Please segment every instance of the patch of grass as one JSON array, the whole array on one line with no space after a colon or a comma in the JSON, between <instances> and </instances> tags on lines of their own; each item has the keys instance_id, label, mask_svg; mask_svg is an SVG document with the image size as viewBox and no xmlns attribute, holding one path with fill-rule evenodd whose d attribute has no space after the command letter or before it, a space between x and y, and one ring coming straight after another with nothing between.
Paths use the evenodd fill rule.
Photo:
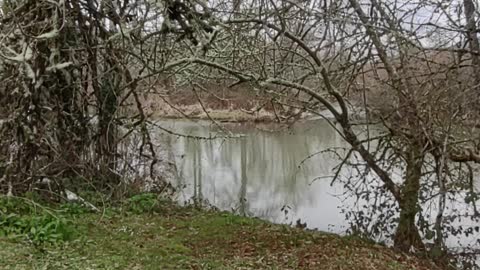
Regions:
<instances>
[{"instance_id":1,"label":"patch of grass","mask_svg":"<svg viewBox=\"0 0 480 270\"><path fill-rule=\"evenodd\" d=\"M74 232L68 220L62 216L57 215L52 211L43 207L31 200L27 199L8 197L0 197L0 237L26 240L36 245L40 245L46 243L50 243L55 244L59 242L66 241L72 238Z\"/></svg>"},{"instance_id":2,"label":"patch of grass","mask_svg":"<svg viewBox=\"0 0 480 270\"><path fill-rule=\"evenodd\" d=\"M228 213L200 210L189 207L179 207L167 202L156 201L155 205L151 205L152 200L147 196L132 201L148 202L145 211L110 211L110 215L106 215L77 211L76 207L70 207L76 215L71 215L72 221L81 236L71 241L54 246L46 246L40 250L25 242L0 237L0 269L236 269L436 269L431 263L403 254L398 254L387 248L351 238L344 238L331 234L305 231L281 225L276 225L256 219L236 216Z\"/></svg>"},{"instance_id":3,"label":"patch of grass","mask_svg":"<svg viewBox=\"0 0 480 270\"><path fill-rule=\"evenodd\" d=\"M132 213L139 214L154 211L159 202L156 194L148 193L144 193L142 194L138 194L133 196L127 200L127 211L134 212Z\"/></svg>"}]
</instances>

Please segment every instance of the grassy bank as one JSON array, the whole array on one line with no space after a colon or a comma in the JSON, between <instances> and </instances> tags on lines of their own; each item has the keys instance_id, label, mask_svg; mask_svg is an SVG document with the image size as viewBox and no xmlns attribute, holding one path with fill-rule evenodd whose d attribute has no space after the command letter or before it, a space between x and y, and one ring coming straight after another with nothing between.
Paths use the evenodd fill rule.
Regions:
<instances>
[{"instance_id":1,"label":"grassy bank","mask_svg":"<svg viewBox=\"0 0 480 270\"><path fill-rule=\"evenodd\" d=\"M144 204L114 209L109 208L101 213L88 213L84 211L70 210L59 212L74 230L73 238L67 241L37 244L27 241L23 238L7 236L0 237L0 269L435 269L430 263L404 254L397 254L393 250L357 239L318 232L309 232L281 225L276 225L256 219L236 216L228 213L195 209L190 207L182 208L167 202L156 203L146 211Z\"/></svg>"}]
</instances>

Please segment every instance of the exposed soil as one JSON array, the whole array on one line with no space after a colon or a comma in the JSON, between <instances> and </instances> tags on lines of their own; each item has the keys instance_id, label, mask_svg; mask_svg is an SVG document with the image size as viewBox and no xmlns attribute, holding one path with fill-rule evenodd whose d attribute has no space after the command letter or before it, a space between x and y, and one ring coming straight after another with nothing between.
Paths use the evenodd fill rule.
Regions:
<instances>
[{"instance_id":1,"label":"exposed soil","mask_svg":"<svg viewBox=\"0 0 480 270\"><path fill-rule=\"evenodd\" d=\"M185 89L163 94L157 93L147 95L143 97L144 110L149 114L155 117L172 118L212 119L220 121L231 122L236 122L251 121L255 122L270 121L282 121L303 118L306 114L301 112L301 110L284 104L291 104L295 106L299 102L290 100L286 97L278 98L274 98L270 95L260 93L252 89L219 87L220 86L211 86L212 91Z\"/></svg>"}]
</instances>

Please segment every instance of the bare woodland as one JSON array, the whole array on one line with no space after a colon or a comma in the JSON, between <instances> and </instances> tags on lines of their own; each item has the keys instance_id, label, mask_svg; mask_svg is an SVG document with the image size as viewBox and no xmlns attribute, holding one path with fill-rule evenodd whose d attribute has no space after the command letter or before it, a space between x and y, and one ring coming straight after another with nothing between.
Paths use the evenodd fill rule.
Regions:
<instances>
[{"instance_id":1,"label":"bare woodland","mask_svg":"<svg viewBox=\"0 0 480 270\"><path fill-rule=\"evenodd\" d=\"M67 185L92 186L115 195L136 173L139 159L151 178L161 178L153 168L160 161L149 134L149 117L142 100L154 97L168 104L169 96L180 91L191 92L201 106L200 93L212 91L209 85L214 82L234 91L246 89L268 101L255 108L277 104L294 112L315 115L326 108L333 115L332 124L351 147L343 155L338 171L348 166L357 168L358 176L334 179L351 189L351 196L376 203L368 212L350 214L354 232L370 237L389 231L395 247L403 251L425 253L450 263L458 255L477 255L473 247L452 251L445 246L445 239L453 234L478 234L478 227L460 228L455 226L456 215L448 214L452 198L461 198L469 207L461 217L478 221L478 191L474 187L480 156L479 139L480 47L478 37L480 3L472 0L455 1L365 0L249 1L155 0L2 0L0 23L0 192L19 195L31 190L47 177L60 192ZM371 135L368 129L355 129L358 117L352 107L361 109L366 122L384 130L380 135ZM133 137L135 141L134 151L127 147Z\"/></svg>"}]
</instances>

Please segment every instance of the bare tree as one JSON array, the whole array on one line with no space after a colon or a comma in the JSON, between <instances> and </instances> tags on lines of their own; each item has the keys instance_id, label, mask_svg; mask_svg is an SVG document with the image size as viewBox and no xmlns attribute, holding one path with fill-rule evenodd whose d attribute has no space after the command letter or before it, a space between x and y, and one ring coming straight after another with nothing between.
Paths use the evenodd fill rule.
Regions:
<instances>
[{"instance_id":1,"label":"bare tree","mask_svg":"<svg viewBox=\"0 0 480 270\"><path fill-rule=\"evenodd\" d=\"M119 152L124 138L139 133L138 157L148 159L151 173L158 159L148 132L147 119L141 99L142 94L154 92L163 97L165 93L157 86L166 76L179 87L208 90L207 82L220 81L232 88L245 87L269 97L269 102L315 115L325 108L334 116L331 124L350 146L335 175L360 201L375 198L371 211L378 217L373 221L357 213L360 223L357 227L366 230L394 224L391 236L396 247L404 251L428 250L427 240L434 238L433 250L439 258L446 253L445 237L454 233L469 233L473 230L455 228L454 217L445 217L454 196L462 196L467 203L468 217L478 219L477 203L478 193L473 186L476 164L480 162L478 127L477 94L474 90L478 84L478 39L476 35L476 7L472 1L453 1L451 6L464 8L464 14L455 18L457 12L441 1L319 1L203 1L199 0L131 1L103 1L99 3L89 0L51 1L5 1L0 26L1 79L0 96L2 118L0 167L5 167L2 178L11 185L1 185L6 189L25 188L44 175L60 179L94 169L107 177L101 183L111 186L118 185L122 167L132 170ZM356 128L357 108L361 108L368 123L380 125L382 132L372 133L370 127ZM347 166L357 169L358 176L342 180L339 172ZM471 60L454 61L453 54L471 55ZM465 37L468 41L469 48L453 46ZM433 215L429 205L437 205ZM91 116L99 120L92 125ZM71 164L83 164L81 169Z\"/></svg>"},{"instance_id":2,"label":"bare tree","mask_svg":"<svg viewBox=\"0 0 480 270\"><path fill-rule=\"evenodd\" d=\"M153 76L150 69L163 60L152 56L158 53L148 38L156 39L161 33L149 36L147 24L158 19L158 7L153 11L150 2L124 1L47 1L2 1L3 16L0 20L0 60L2 123L0 130L2 141L0 160L3 169L1 187L18 194L32 188L41 178L47 178L61 188L67 183L79 179L82 183L113 190L136 171L129 165L139 160L122 160L121 146L130 135L136 134L141 138L136 159L149 159L151 164L149 171L153 173L155 164L158 160L147 129L146 118L139 96L139 76L146 78Z\"/></svg>"},{"instance_id":3,"label":"bare tree","mask_svg":"<svg viewBox=\"0 0 480 270\"><path fill-rule=\"evenodd\" d=\"M250 7L234 18L224 16L228 11L217 9L214 4L207 10L211 17L202 16L215 30L215 39L207 39L208 51L195 50L181 61L191 64L188 68L177 69L177 77L187 70L190 78L200 76L205 66L229 76L234 85L249 84L274 96L291 96L298 102L289 106L301 106L302 110L315 114L323 107L331 112L345 140L352 146L344 164L363 168L360 175L366 191L387 194L392 207L398 207L398 211L392 211L391 218L398 214L398 221L393 237L396 247L404 251L426 250L424 236L434 234L436 250L444 250L445 220L441 209L436 216L435 224L431 224L424 208L426 203L439 195L439 208L446 209L447 194L466 190L472 194L477 194L471 187L467 168L479 161L476 147L477 139L475 128L476 114L472 110L474 102L472 88L475 84L468 76L463 79L458 78L465 75L469 65L459 65L449 56L459 50L453 47L455 40L463 31L460 23L452 19L450 12L443 6L428 2L417 3L409 1L386 3L372 0L367 3L351 0L347 3L311 1L250 2ZM354 117L350 108L351 102L365 107L372 121L378 121L385 129L386 133L380 136L365 136L354 128ZM242 48L234 54L224 49L223 42L228 38L232 28L241 29L231 39L241 40L236 46ZM436 10L429 21L418 21L417 14L428 11L432 6ZM433 37L441 31L448 31L439 44ZM372 178L381 183L380 189L368 188ZM207 33L199 26L193 36L198 39ZM225 59L234 55L242 60L233 65ZM359 194L357 182L348 182L355 194ZM348 160L357 154L362 162L355 164ZM400 168L401 180L394 177L393 168ZM469 202L474 211L472 218L476 215L475 200ZM369 101L381 96L385 98L379 103Z\"/></svg>"}]
</instances>

